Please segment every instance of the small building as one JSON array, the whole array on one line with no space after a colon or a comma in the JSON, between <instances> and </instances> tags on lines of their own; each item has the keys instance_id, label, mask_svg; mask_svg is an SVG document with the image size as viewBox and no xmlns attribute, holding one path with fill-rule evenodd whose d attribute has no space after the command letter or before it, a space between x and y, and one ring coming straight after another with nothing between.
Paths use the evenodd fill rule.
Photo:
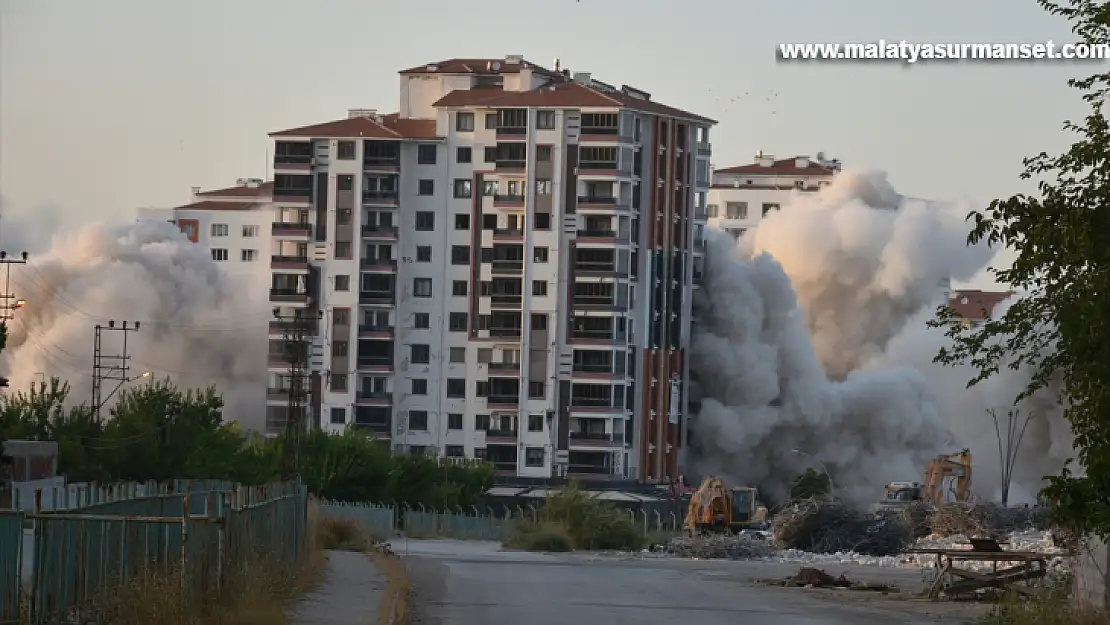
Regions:
<instances>
[{"instance_id":1,"label":"small building","mask_svg":"<svg viewBox=\"0 0 1110 625\"><path fill-rule=\"evenodd\" d=\"M55 489L64 488L65 480L57 475L58 444L54 441L8 440L3 443L1 476L3 481L0 498L0 509L31 509L34 505L35 491L43 491L43 501L51 500Z\"/></svg>"}]
</instances>

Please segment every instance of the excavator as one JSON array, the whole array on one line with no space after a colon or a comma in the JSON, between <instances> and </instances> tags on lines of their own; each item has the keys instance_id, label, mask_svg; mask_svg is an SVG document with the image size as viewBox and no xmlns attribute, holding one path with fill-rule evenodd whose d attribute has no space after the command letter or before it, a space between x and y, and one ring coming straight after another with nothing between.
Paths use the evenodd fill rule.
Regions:
<instances>
[{"instance_id":1,"label":"excavator","mask_svg":"<svg viewBox=\"0 0 1110 625\"><path fill-rule=\"evenodd\" d=\"M708 533L739 533L745 530L758 530L764 527L767 515L767 508L759 504L757 497L757 489L752 487L727 487L722 479L716 476L707 476L692 495L684 522L684 529L687 534L692 535Z\"/></svg>"},{"instance_id":2,"label":"excavator","mask_svg":"<svg viewBox=\"0 0 1110 625\"><path fill-rule=\"evenodd\" d=\"M892 482L886 488L884 504L896 504L901 502L922 501L938 506L954 501L965 501L969 498L972 472L972 456L969 449L964 449L958 452L938 455L925 466L924 483L912 482Z\"/></svg>"}]
</instances>

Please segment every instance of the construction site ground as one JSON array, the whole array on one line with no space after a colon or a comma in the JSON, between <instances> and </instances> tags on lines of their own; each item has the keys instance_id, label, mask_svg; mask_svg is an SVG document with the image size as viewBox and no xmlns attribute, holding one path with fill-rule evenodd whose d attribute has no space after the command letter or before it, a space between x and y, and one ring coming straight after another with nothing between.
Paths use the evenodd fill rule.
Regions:
<instances>
[{"instance_id":1,"label":"construction site ground","mask_svg":"<svg viewBox=\"0 0 1110 625\"><path fill-rule=\"evenodd\" d=\"M406 559L414 582L416 622L426 625L516 625L524 621L532 625L672 625L677 622L696 622L701 625L853 625L864 621L871 625L971 624L988 609L985 605L925 600L917 597L927 582L922 570L853 565L820 565L831 576L843 575L855 582L898 586L901 592L884 594L875 591L777 587L766 583L796 574L801 565L758 561L692 560L630 554L538 554L503 550L497 543L439 540L411 541L401 538L392 541L394 551Z\"/></svg>"}]
</instances>

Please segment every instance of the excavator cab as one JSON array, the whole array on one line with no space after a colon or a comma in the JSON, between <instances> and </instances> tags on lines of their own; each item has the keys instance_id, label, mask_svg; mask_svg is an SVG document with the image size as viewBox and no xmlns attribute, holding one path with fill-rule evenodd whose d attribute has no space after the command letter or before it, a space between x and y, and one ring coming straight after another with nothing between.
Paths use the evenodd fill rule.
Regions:
<instances>
[{"instance_id":1,"label":"excavator cab","mask_svg":"<svg viewBox=\"0 0 1110 625\"><path fill-rule=\"evenodd\" d=\"M732 507L731 523L748 523L754 520L756 508L755 501L756 489L747 487L735 487L731 488Z\"/></svg>"}]
</instances>

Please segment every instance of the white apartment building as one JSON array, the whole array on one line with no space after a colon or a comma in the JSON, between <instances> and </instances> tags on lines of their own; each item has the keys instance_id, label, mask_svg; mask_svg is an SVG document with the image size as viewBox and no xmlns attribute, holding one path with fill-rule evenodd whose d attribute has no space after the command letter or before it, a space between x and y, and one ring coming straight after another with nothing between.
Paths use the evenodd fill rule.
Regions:
<instances>
[{"instance_id":1,"label":"white apartment building","mask_svg":"<svg viewBox=\"0 0 1110 625\"><path fill-rule=\"evenodd\" d=\"M451 59L401 71L399 113L352 109L346 118L274 133L274 248L271 302L285 313L300 308L307 319L322 318L311 345L308 417L325 429L364 428L391 441L395 451L490 460L499 471L524 476L632 477L658 482L677 476L687 429L685 388L692 279L705 244L693 234L704 224L710 169L708 131L715 121L657 103L644 90L601 83L588 73L546 69L513 55L500 59ZM283 426L290 407L274 400L268 407L268 424ZM281 354L288 337L271 332L271 354ZM281 375L283 363L271 361L271 373Z\"/></svg>"},{"instance_id":2,"label":"white apartment building","mask_svg":"<svg viewBox=\"0 0 1110 625\"><path fill-rule=\"evenodd\" d=\"M826 160L824 153L818 153L815 158L804 156L776 160L774 156L761 153L756 154L754 163L714 171L708 202L708 221L710 225L725 230L737 238L749 229L756 227L763 215L787 202L793 193L814 192L831 183L832 179L842 168L838 159Z\"/></svg>"}]
</instances>

